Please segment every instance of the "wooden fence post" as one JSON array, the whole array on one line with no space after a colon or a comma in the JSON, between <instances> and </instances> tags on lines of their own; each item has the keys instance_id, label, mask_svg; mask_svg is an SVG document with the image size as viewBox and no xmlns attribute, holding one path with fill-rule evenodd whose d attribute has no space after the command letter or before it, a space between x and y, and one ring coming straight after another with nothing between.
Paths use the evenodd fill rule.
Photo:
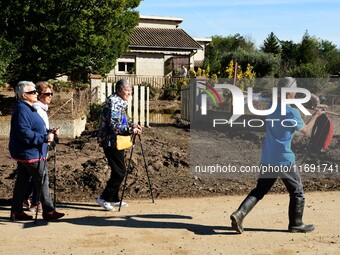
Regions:
<instances>
[{"instance_id":1,"label":"wooden fence post","mask_svg":"<svg viewBox=\"0 0 340 255\"><path fill-rule=\"evenodd\" d=\"M140 125L144 126L145 122L145 86L141 86L139 87L140 89L140 108L139 112L140 118L139 116Z\"/></svg>"},{"instance_id":2,"label":"wooden fence post","mask_svg":"<svg viewBox=\"0 0 340 255\"><path fill-rule=\"evenodd\" d=\"M93 74L89 76L90 80L91 80L90 84L91 94L91 103L100 103L101 97L100 92L101 94L101 82L102 76L97 74L98 75ZM92 96L92 92L94 92L93 97Z\"/></svg>"},{"instance_id":3,"label":"wooden fence post","mask_svg":"<svg viewBox=\"0 0 340 255\"><path fill-rule=\"evenodd\" d=\"M147 99L146 104L146 126L149 127L150 113L150 88L148 87L146 87L147 94L146 97L146 101Z\"/></svg>"},{"instance_id":4,"label":"wooden fence post","mask_svg":"<svg viewBox=\"0 0 340 255\"><path fill-rule=\"evenodd\" d=\"M186 121L190 121L190 90L189 86L186 85L181 87L181 119L182 119Z\"/></svg>"},{"instance_id":5,"label":"wooden fence post","mask_svg":"<svg viewBox=\"0 0 340 255\"><path fill-rule=\"evenodd\" d=\"M113 90L112 85L113 85L111 81L110 83L106 77L106 85L107 83L106 88L106 94L107 92L106 96L108 96L112 94L113 92Z\"/></svg>"},{"instance_id":6,"label":"wooden fence post","mask_svg":"<svg viewBox=\"0 0 340 255\"><path fill-rule=\"evenodd\" d=\"M136 124L138 124L139 121L138 104L139 95L138 90L138 86L134 86L133 101L133 122Z\"/></svg>"}]
</instances>

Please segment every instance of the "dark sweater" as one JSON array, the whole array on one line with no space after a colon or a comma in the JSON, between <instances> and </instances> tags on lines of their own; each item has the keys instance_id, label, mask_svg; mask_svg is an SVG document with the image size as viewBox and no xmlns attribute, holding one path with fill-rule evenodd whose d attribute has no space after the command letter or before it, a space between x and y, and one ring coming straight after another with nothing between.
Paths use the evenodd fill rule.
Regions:
<instances>
[{"instance_id":1,"label":"dark sweater","mask_svg":"<svg viewBox=\"0 0 340 255\"><path fill-rule=\"evenodd\" d=\"M11 121L11 125L9 146L9 150L12 158L18 161L27 162L34 162L45 158L47 153L47 142L48 140L46 128L43 119L39 115L34 108L24 101L19 100L16 105L13 111Z\"/></svg>"}]
</instances>

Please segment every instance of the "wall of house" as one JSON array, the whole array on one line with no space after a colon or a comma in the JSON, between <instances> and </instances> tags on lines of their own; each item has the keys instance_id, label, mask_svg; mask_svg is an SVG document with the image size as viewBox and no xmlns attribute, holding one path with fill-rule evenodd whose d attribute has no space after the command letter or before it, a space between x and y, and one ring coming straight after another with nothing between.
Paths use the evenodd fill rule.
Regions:
<instances>
[{"instance_id":1,"label":"wall of house","mask_svg":"<svg viewBox=\"0 0 340 255\"><path fill-rule=\"evenodd\" d=\"M136 64L136 55L134 54L124 54L124 55L117 59L115 67L108 73L108 76L120 75L124 75L129 74L125 72L119 72L118 68L119 64L119 62L122 62ZM135 74L135 70L134 69L133 73L130 73L131 74Z\"/></svg>"},{"instance_id":2,"label":"wall of house","mask_svg":"<svg viewBox=\"0 0 340 255\"><path fill-rule=\"evenodd\" d=\"M132 75L143 76L161 76L176 75L176 71L173 74L173 64L168 62L175 58L190 58L190 51L163 51L158 53L153 51L151 52L143 52L141 53L137 51L132 50L128 55L124 55L118 59L115 68L110 71L106 76L125 75L130 75L122 72L118 72L118 62L135 62L135 71ZM191 57L191 67L193 67L194 57ZM178 71L180 71L180 64L177 65ZM188 66L187 62L184 60L184 65ZM169 66L167 65L172 64Z\"/></svg>"},{"instance_id":3,"label":"wall of house","mask_svg":"<svg viewBox=\"0 0 340 255\"><path fill-rule=\"evenodd\" d=\"M205 50L204 49L200 50L201 49L197 50L196 54L193 55L193 60L196 61L203 61L204 59ZM193 61L192 62L193 64Z\"/></svg>"},{"instance_id":4,"label":"wall of house","mask_svg":"<svg viewBox=\"0 0 340 255\"><path fill-rule=\"evenodd\" d=\"M191 57L190 63L192 63L192 67L191 65L192 68L194 63L196 61L203 61L205 57L205 50L206 46L210 43L212 39L210 38L193 38L201 45L202 49L198 49L196 53Z\"/></svg>"},{"instance_id":5,"label":"wall of house","mask_svg":"<svg viewBox=\"0 0 340 255\"><path fill-rule=\"evenodd\" d=\"M136 75L146 75L146 74L150 76L164 76L164 55L162 54L141 53L136 56Z\"/></svg>"}]
</instances>

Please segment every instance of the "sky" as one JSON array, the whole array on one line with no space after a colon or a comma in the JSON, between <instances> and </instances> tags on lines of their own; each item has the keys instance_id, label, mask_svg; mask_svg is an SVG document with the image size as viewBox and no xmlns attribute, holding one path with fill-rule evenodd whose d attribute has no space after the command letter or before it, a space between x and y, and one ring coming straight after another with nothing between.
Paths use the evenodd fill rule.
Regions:
<instances>
[{"instance_id":1,"label":"sky","mask_svg":"<svg viewBox=\"0 0 340 255\"><path fill-rule=\"evenodd\" d=\"M311 0L245 0L241 1L219 0L142 0L137 10L142 15L181 17L183 20L179 27L183 29L191 36L195 38L201 38L214 36L218 35L223 37L232 36L238 33L255 43L258 49L272 31L277 36L279 40L290 40L296 43L300 43L305 32L318 39L330 41L340 49L340 0L325 0L321 1Z\"/></svg>"}]
</instances>

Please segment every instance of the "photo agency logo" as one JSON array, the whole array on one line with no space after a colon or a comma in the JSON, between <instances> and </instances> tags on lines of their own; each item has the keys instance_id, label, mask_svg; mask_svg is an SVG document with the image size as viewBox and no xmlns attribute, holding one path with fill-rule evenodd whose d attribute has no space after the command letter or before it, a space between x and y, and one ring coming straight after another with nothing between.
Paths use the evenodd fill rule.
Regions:
<instances>
[{"instance_id":1,"label":"photo agency logo","mask_svg":"<svg viewBox=\"0 0 340 255\"><path fill-rule=\"evenodd\" d=\"M206 82L197 82L196 85L197 105L199 105L201 116L206 116L212 113L214 111L208 111L213 105L215 109L222 108L226 96L231 98L232 105L231 110L231 118L227 113L221 118L221 111L219 111L219 116L209 119L212 128L224 125L232 127L238 126L256 128L263 128L267 123L273 126L278 124L284 127L295 127L297 124L296 120L287 118L276 119L267 117L275 112L279 106L281 116L287 116L287 106L289 105L298 109L305 115L311 115L311 113L305 108L303 104L311 100L311 94L309 90L302 88L296 86L296 82L293 78L294 83L286 86L287 87L273 87L271 93L271 97L264 97L259 93L253 93L253 87L248 87L247 91L243 91L235 85L227 84L215 84L214 86L210 85ZM256 109L254 105L254 101L267 101L269 108L263 109ZM252 117L246 119L238 120L242 115L244 117L246 106ZM300 94L298 98L295 97L296 94ZM264 118L259 118L259 116L267 116Z\"/></svg>"}]
</instances>

